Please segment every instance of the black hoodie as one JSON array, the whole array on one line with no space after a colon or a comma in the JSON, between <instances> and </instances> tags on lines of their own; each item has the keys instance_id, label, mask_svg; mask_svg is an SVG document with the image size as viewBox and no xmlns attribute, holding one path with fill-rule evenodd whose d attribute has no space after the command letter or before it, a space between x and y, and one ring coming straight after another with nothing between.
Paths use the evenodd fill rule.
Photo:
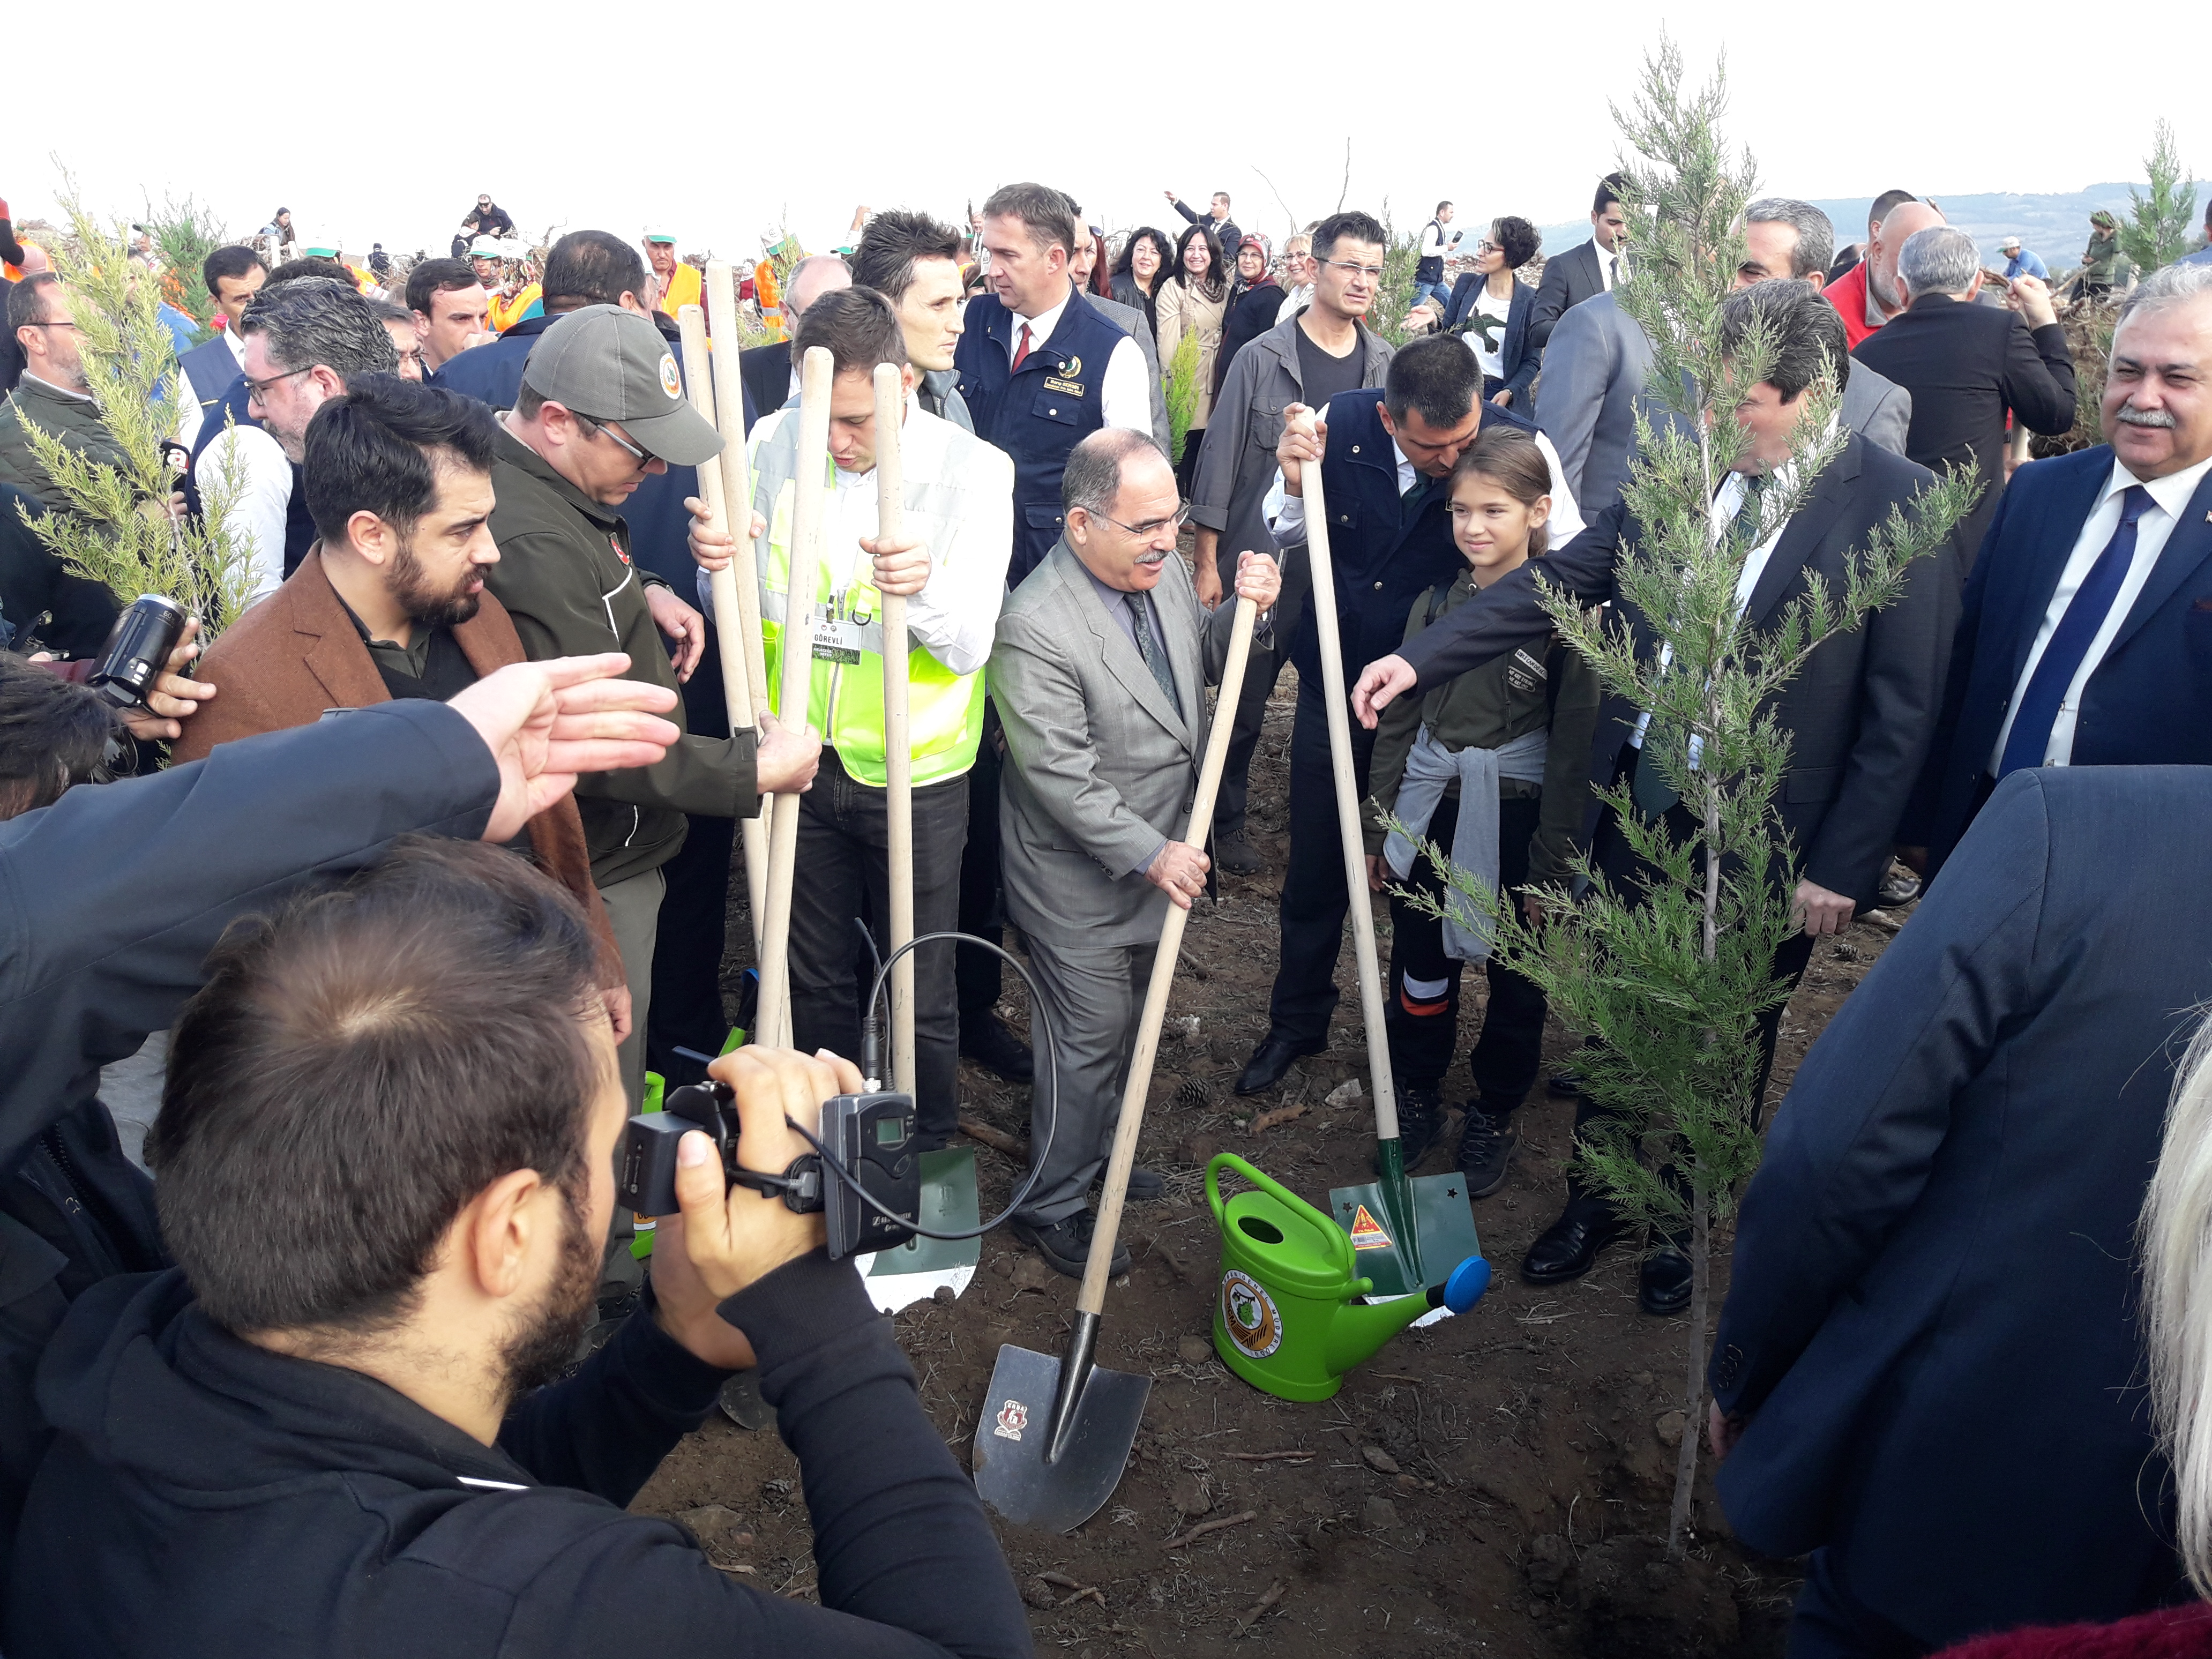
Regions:
<instances>
[{"instance_id":1,"label":"black hoodie","mask_svg":"<svg viewBox=\"0 0 2212 1659\"><path fill-rule=\"evenodd\" d=\"M167 1659L592 1655L969 1656L1027 1659L1027 1618L973 1488L920 1407L913 1375L851 1267L817 1253L779 1270L725 1305L759 1353L762 1389L799 1462L814 1530L821 1607L765 1594L723 1576L678 1524L622 1510L680 1435L703 1419L725 1375L690 1356L640 1310L579 1374L520 1401L492 1449L364 1374L271 1353L229 1336L198 1311L180 1271L106 1282L80 1298L47 1352L39 1397L58 1434L27 1500L14 1562L4 1647L9 1659L159 1655Z\"/></svg>"}]
</instances>

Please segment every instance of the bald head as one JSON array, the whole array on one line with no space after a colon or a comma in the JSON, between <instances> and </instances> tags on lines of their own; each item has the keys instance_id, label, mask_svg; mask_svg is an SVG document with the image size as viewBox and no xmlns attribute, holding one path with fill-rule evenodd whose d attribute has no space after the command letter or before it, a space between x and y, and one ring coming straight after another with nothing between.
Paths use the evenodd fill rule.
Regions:
<instances>
[{"instance_id":1,"label":"bald head","mask_svg":"<svg viewBox=\"0 0 2212 1659\"><path fill-rule=\"evenodd\" d=\"M1869 284L1875 298L1886 312L1894 313L1904 308L1908 301L1899 276L1899 259L1905 243L1920 230L1947 224L1941 210L1923 202L1908 202L1892 209L1874 232L1866 254Z\"/></svg>"},{"instance_id":2,"label":"bald head","mask_svg":"<svg viewBox=\"0 0 2212 1659\"><path fill-rule=\"evenodd\" d=\"M851 270L837 255L809 256L795 265L785 287L783 307L787 327L794 331L799 319L815 300L823 294L852 287Z\"/></svg>"}]
</instances>

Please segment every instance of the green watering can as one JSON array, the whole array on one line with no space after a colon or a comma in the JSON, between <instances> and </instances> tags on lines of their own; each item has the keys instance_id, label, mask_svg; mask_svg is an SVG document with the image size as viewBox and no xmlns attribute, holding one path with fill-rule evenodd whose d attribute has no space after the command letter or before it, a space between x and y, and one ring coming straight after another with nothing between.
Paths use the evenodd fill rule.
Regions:
<instances>
[{"instance_id":1,"label":"green watering can","mask_svg":"<svg viewBox=\"0 0 2212 1659\"><path fill-rule=\"evenodd\" d=\"M1229 1369L1266 1393L1297 1402L1329 1399L1340 1389L1344 1373L1369 1358L1390 1338L1436 1306L1464 1314L1480 1300L1491 1281L1491 1266L1478 1255L1462 1260L1440 1286L1370 1305L1353 1299L1372 1292L1372 1281L1358 1273L1352 1241L1329 1217L1232 1153L1223 1152L1211 1159L1206 1175L1206 1196L1222 1239L1221 1275L1213 1321L1213 1346ZM1218 1175L1226 1166L1256 1188L1223 1200Z\"/></svg>"}]
</instances>

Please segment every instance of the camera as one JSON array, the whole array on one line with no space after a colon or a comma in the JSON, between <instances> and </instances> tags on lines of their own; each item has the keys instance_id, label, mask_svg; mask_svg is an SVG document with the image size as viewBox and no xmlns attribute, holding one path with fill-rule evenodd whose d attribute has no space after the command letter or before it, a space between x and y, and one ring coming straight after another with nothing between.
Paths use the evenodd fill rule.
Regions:
<instances>
[{"instance_id":1,"label":"camera","mask_svg":"<svg viewBox=\"0 0 2212 1659\"><path fill-rule=\"evenodd\" d=\"M793 1212L824 1212L830 1258L896 1248L913 1238L920 1209L920 1161L912 1147L916 1123L913 1099L909 1095L884 1092L839 1095L823 1103L817 1151L799 1157L780 1176L744 1169L737 1161L740 1123L732 1089L717 1079L670 1091L660 1112L633 1115L627 1122L617 1154L617 1202L641 1215L662 1216L678 1212L675 1188L678 1145L683 1134L696 1128L712 1136L720 1152L726 1186L745 1185L767 1196L780 1196Z\"/></svg>"},{"instance_id":2,"label":"camera","mask_svg":"<svg viewBox=\"0 0 2212 1659\"><path fill-rule=\"evenodd\" d=\"M97 668L88 676L88 684L113 707L122 709L143 707L183 633L188 618L185 610L164 596L143 593L119 614L103 647Z\"/></svg>"}]
</instances>

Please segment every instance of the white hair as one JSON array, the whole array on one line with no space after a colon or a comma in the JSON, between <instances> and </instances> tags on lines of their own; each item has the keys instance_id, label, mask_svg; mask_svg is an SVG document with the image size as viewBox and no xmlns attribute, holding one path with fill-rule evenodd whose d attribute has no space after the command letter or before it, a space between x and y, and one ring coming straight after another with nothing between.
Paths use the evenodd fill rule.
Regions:
<instances>
[{"instance_id":1,"label":"white hair","mask_svg":"<svg viewBox=\"0 0 2212 1659\"><path fill-rule=\"evenodd\" d=\"M2200 1024L2176 1077L2160 1155L2137 1226L2143 1267L2142 1292L2154 1416L2160 1444L2172 1463L2178 1499L2179 1547L2189 1577L2201 1593L2212 1594L2212 1018Z\"/></svg>"},{"instance_id":2,"label":"white hair","mask_svg":"<svg viewBox=\"0 0 2212 1659\"><path fill-rule=\"evenodd\" d=\"M2139 311L2154 309L2194 299L2212 292L2212 263L2184 263L2165 265L2141 281L2122 302L2115 326L2124 323Z\"/></svg>"},{"instance_id":3,"label":"white hair","mask_svg":"<svg viewBox=\"0 0 2212 1659\"><path fill-rule=\"evenodd\" d=\"M1971 287L1980 267L1979 252L1972 235L1954 227L1936 224L1915 233L1905 242L1899 257L1899 275L1908 295L1916 297L1925 294L1962 295Z\"/></svg>"}]
</instances>

